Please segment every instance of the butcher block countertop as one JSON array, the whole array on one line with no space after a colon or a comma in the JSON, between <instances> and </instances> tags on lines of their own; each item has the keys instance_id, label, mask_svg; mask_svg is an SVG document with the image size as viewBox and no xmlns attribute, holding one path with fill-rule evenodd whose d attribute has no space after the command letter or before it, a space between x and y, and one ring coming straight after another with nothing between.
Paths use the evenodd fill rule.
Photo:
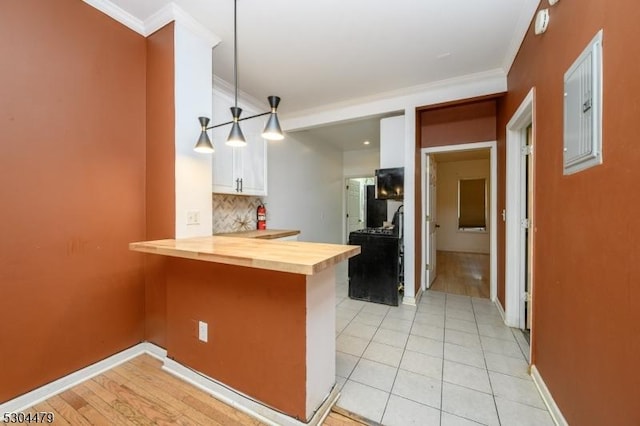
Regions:
<instances>
[{"instance_id":1,"label":"butcher block countertop","mask_svg":"<svg viewBox=\"0 0 640 426\"><path fill-rule=\"evenodd\" d=\"M226 233L215 234L216 236L233 237L247 238L270 239L274 239L297 235L301 233L299 230L268 229L267 229L263 230L257 230L241 231Z\"/></svg>"},{"instance_id":2,"label":"butcher block countertop","mask_svg":"<svg viewBox=\"0 0 640 426\"><path fill-rule=\"evenodd\" d=\"M278 241L255 238L244 238L213 236L180 239L171 239L129 243L130 250L161 255L270 270L308 275L313 275L326 268L341 262L360 253L360 246L291 241Z\"/></svg>"}]
</instances>

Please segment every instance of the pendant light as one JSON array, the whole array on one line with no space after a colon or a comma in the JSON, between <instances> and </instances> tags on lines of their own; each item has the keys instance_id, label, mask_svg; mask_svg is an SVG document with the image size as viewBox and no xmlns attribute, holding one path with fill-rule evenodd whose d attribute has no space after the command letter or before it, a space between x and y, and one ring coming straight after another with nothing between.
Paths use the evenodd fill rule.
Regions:
<instances>
[{"instance_id":1,"label":"pendant light","mask_svg":"<svg viewBox=\"0 0 640 426\"><path fill-rule=\"evenodd\" d=\"M234 101L234 106L230 108L232 117L232 121L208 127L209 117L198 117L201 127L201 133L194 150L198 152L213 153L214 149L207 133L207 130L227 125L232 123L232 127L226 142L227 145L235 147L242 147L248 145L240 127L240 121L246 120L266 115L270 115L261 136L268 140L282 140L284 136L280 126L277 114L277 110L280 100L279 96L269 96L268 100L270 107L270 111L244 118L240 118L242 111L238 106L238 75L237 68L237 0L234 0L234 82L235 86Z\"/></svg>"}]
</instances>

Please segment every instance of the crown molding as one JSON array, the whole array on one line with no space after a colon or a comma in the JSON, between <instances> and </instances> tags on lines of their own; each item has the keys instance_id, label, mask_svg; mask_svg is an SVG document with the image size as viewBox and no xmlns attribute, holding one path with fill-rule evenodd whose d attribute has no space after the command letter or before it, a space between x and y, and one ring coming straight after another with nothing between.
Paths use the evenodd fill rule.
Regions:
<instances>
[{"instance_id":1,"label":"crown molding","mask_svg":"<svg viewBox=\"0 0 640 426\"><path fill-rule=\"evenodd\" d=\"M528 32L531 22L540 3L540 0L527 0L526 5L526 9L522 10L517 22L513 36L511 38L511 42L504 59L503 68L506 74L508 74L513 63Z\"/></svg>"},{"instance_id":2,"label":"crown molding","mask_svg":"<svg viewBox=\"0 0 640 426\"><path fill-rule=\"evenodd\" d=\"M144 35L144 22L123 9L107 0L82 0L87 4L102 12L117 21L139 34Z\"/></svg>"},{"instance_id":3,"label":"crown molding","mask_svg":"<svg viewBox=\"0 0 640 426\"><path fill-rule=\"evenodd\" d=\"M257 112L268 109L268 105L264 100L262 101L246 92L239 90L238 93L239 102L245 109ZM213 90L232 100L234 99L235 89L233 85L217 76L214 74L213 81Z\"/></svg>"},{"instance_id":4,"label":"crown molding","mask_svg":"<svg viewBox=\"0 0 640 426\"><path fill-rule=\"evenodd\" d=\"M174 3L171 2L143 21L108 0L83 0L84 2L114 19L142 36L147 37L159 29L171 22L176 22L190 30L192 32L208 42L213 47L217 45L221 40L218 36L211 31L205 26Z\"/></svg>"},{"instance_id":5,"label":"crown molding","mask_svg":"<svg viewBox=\"0 0 640 426\"><path fill-rule=\"evenodd\" d=\"M144 21L144 36L146 37L173 21L178 23L208 42L213 47L220 43L221 39L202 24L174 3L173 2L168 4L157 12L152 15Z\"/></svg>"}]
</instances>

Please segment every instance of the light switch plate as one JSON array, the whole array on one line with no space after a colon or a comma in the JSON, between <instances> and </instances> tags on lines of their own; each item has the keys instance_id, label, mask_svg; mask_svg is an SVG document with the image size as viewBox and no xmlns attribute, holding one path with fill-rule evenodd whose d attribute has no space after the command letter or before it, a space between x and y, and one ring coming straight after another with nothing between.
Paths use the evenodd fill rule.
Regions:
<instances>
[{"instance_id":1,"label":"light switch plate","mask_svg":"<svg viewBox=\"0 0 640 426\"><path fill-rule=\"evenodd\" d=\"M200 341L207 343L208 341L208 326L207 322L199 321L198 328L198 337Z\"/></svg>"},{"instance_id":2,"label":"light switch plate","mask_svg":"<svg viewBox=\"0 0 640 426\"><path fill-rule=\"evenodd\" d=\"M198 210L188 210L186 216L186 224L189 225L199 225L200 223L200 211Z\"/></svg>"}]
</instances>

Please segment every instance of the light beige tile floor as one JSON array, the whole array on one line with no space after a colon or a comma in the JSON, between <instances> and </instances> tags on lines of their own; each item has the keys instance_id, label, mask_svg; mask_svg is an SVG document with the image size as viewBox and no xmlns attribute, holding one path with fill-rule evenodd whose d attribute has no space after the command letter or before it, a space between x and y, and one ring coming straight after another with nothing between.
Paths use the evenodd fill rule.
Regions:
<instances>
[{"instance_id":1,"label":"light beige tile floor","mask_svg":"<svg viewBox=\"0 0 640 426\"><path fill-rule=\"evenodd\" d=\"M495 306L489 300L429 291L424 294L416 307L404 305L395 307L352 300L347 297L347 283L342 281L337 285L336 358L337 383L341 388L341 396L336 405L384 425L416 425L425 426L474 425L535 426L554 425L552 420L531 378L527 373L526 349L517 338L519 331L505 326Z\"/></svg>"}]
</instances>

